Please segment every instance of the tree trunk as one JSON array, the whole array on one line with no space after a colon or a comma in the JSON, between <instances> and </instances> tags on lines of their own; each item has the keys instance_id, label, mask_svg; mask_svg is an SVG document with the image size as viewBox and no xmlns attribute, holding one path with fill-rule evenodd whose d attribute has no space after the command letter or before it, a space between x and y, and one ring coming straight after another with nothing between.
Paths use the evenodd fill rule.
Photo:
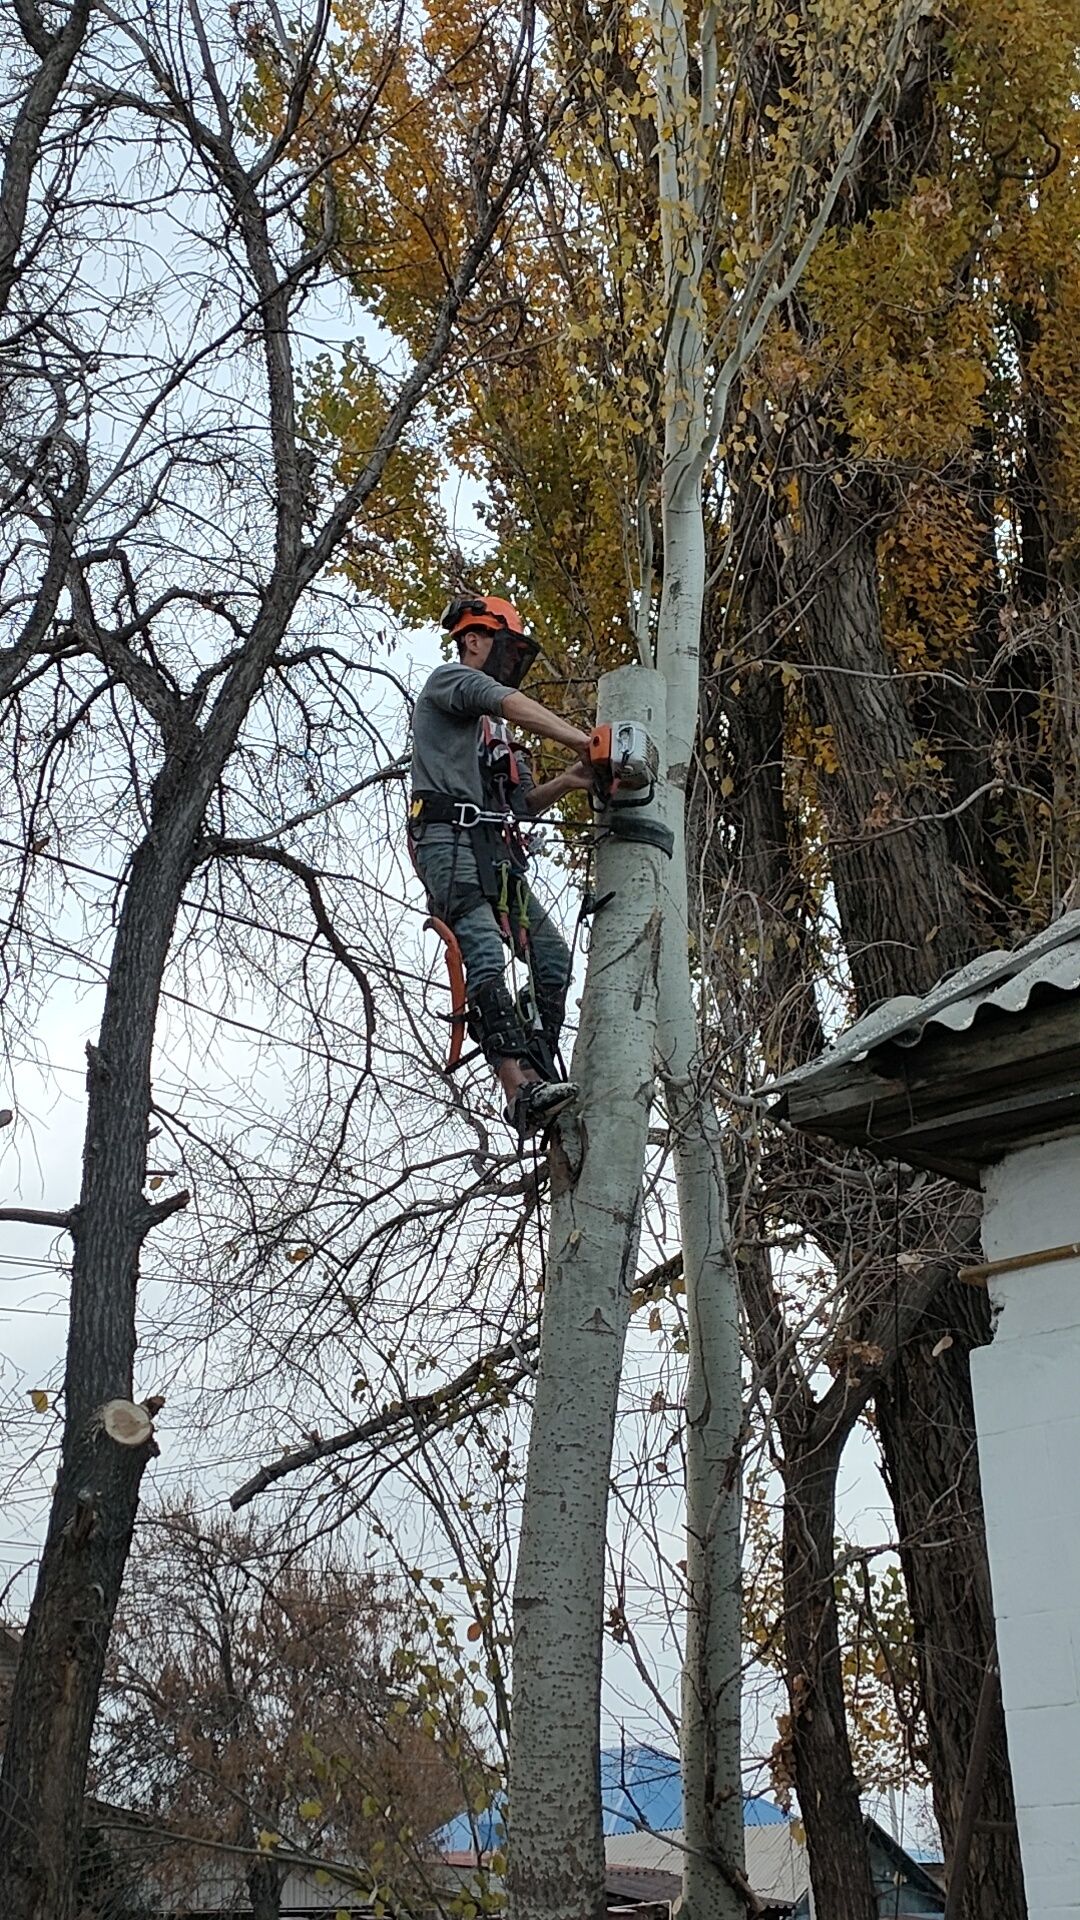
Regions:
<instances>
[{"instance_id":1,"label":"tree trunk","mask_svg":"<svg viewBox=\"0 0 1080 1920\"><path fill-rule=\"evenodd\" d=\"M685 1843L684 1908L691 1920L742 1920L747 1911L741 1756L741 1456L742 1408L739 1306L718 1123L710 1092L703 1086L689 969L686 868L682 793L673 787L668 794L676 851L665 873L658 1055L675 1161L686 1292L689 1353L685 1403L687 1616L682 1688L682 1764Z\"/></svg>"},{"instance_id":2,"label":"tree trunk","mask_svg":"<svg viewBox=\"0 0 1080 1920\"><path fill-rule=\"evenodd\" d=\"M841 771L822 782L837 844L831 867L861 1012L892 994L925 992L945 971L971 958L982 945L943 822L896 830L905 817L942 809L942 801L902 771L913 762L914 733L882 639L876 585L876 546L872 524L847 519L826 476L809 483L803 561L819 575L815 602L804 618L810 661L848 669L823 675L815 701L834 728ZM982 1674L994 1646L994 1625L983 1529L968 1354L991 1337L986 1299L954 1282L945 1288L920 1333L903 1344L887 1391L879 1394L881 1440L893 1493L925 1698L935 1807L948 1857L963 1790ZM964 1911L969 1920L1012 1920L1026 1911L1015 1829L977 1829ZM980 1819L1014 1821L1011 1777L999 1706ZM951 1332L955 1344L934 1359L932 1350L942 1332Z\"/></svg>"},{"instance_id":3,"label":"tree trunk","mask_svg":"<svg viewBox=\"0 0 1080 1920\"><path fill-rule=\"evenodd\" d=\"M919 773L915 731L882 639L877 577L877 546L872 503L858 499L851 510L838 498L827 457L807 446L801 470L800 525L794 565L805 601L802 617L808 700L815 719L831 726L840 769L819 774L819 787L830 825L830 863L849 962L861 1010L897 991L892 983L902 972L908 992L926 992L944 973L970 959L974 946L967 900L952 862L941 814L947 803Z\"/></svg>"},{"instance_id":4,"label":"tree trunk","mask_svg":"<svg viewBox=\"0 0 1080 1920\"><path fill-rule=\"evenodd\" d=\"M24 242L26 217L42 147L48 136L50 119L85 36L91 11L90 0L75 0L57 30L50 34L35 6L18 12L24 36L38 56L40 64L25 88L5 145L3 175L0 184L0 315L5 312L19 275L18 253Z\"/></svg>"},{"instance_id":5,"label":"tree trunk","mask_svg":"<svg viewBox=\"0 0 1080 1920\"><path fill-rule=\"evenodd\" d=\"M647 1131L652 1096L661 917L658 850L605 837L596 850L596 897L611 896L595 917L573 1071L582 1089L581 1113L560 1123L551 1146L551 1224L539 1363L514 1593L514 1647L509 1788L509 1903L512 1920L601 1920L607 1908L599 1781L600 1709L608 1489L622 1358L636 1268ZM630 719L643 723L663 749L665 704L663 679L646 668L628 667L602 677L597 712L602 722ZM635 821L656 815L634 810Z\"/></svg>"},{"instance_id":6,"label":"tree trunk","mask_svg":"<svg viewBox=\"0 0 1080 1920\"><path fill-rule=\"evenodd\" d=\"M281 1920L281 1896L285 1875L283 1869L269 1856L263 1856L254 1861L247 1872L246 1881L252 1920Z\"/></svg>"},{"instance_id":7,"label":"tree trunk","mask_svg":"<svg viewBox=\"0 0 1080 1920\"><path fill-rule=\"evenodd\" d=\"M915 1628L935 1809L948 1866L951 1860L973 1737L986 1650L994 1646L994 1621L985 1543L969 1369L969 1351L991 1337L986 1293L954 1281L943 1289L916 1336L902 1346L901 1363L875 1401L889 1484L897 1516L906 1586ZM965 1920L1025 1920L1026 1908L1003 1711L998 1689L992 1719L988 1765L978 1806L962 1912ZM945 1333L954 1343L935 1356L934 1348Z\"/></svg>"},{"instance_id":8,"label":"tree trunk","mask_svg":"<svg viewBox=\"0 0 1080 1920\"><path fill-rule=\"evenodd\" d=\"M799 1433L791 1419L784 1419L784 1509L782 1551L784 1591L784 1637L792 1750L801 1817L805 1826L815 1907L823 1920L878 1920L878 1908L847 1731L834 1578L835 1488L842 1442L837 1434L823 1436L812 1418Z\"/></svg>"},{"instance_id":9,"label":"tree trunk","mask_svg":"<svg viewBox=\"0 0 1080 1920\"><path fill-rule=\"evenodd\" d=\"M806 883L800 812L786 791L787 694L778 668L786 650L787 613L780 617L784 592L770 503L747 470L734 490L730 539L741 560L739 571L743 587L730 634L731 602L713 608L714 631L705 653L715 662L717 714L706 719L703 732L725 738L733 790L724 808L734 844L729 847L721 836L723 867L706 842L702 850L704 898L722 900L730 871L738 878L730 911L742 942L745 968L752 966L757 995L750 1012L769 1068L777 1074L803 1063L825 1048L825 1039L814 989L816 952L808 941L807 926L813 907L813 889ZM729 529L722 522L714 536L711 569L720 572ZM697 781L716 807L715 777ZM768 445L769 422L756 422L762 443ZM706 803L698 799L695 811L701 814Z\"/></svg>"},{"instance_id":10,"label":"tree trunk","mask_svg":"<svg viewBox=\"0 0 1080 1920\"><path fill-rule=\"evenodd\" d=\"M89 1049L88 1096L81 1193L70 1224L73 1250L61 1461L47 1535L15 1680L0 1788L0 1908L5 1920L70 1920L74 1906L85 1776L107 1645L135 1522L141 1481L154 1442L128 1449L107 1436L98 1413L107 1400L132 1398L139 1255L146 1233L187 1197L153 1207L143 1196L151 1099L151 1064L162 977L183 890L195 865L204 813L289 616L295 593L291 540L283 536L279 568L246 646L226 676L204 732L179 725L153 791L152 827L133 858L117 926L98 1043Z\"/></svg>"},{"instance_id":11,"label":"tree trunk","mask_svg":"<svg viewBox=\"0 0 1080 1920\"><path fill-rule=\"evenodd\" d=\"M153 1441L128 1449L108 1437L99 1414L107 1400L132 1398L138 1261L142 1240L160 1212L144 1199L152 1047L162 971L191 855L193 826L161 819L136 855L119 920L98 1045L89 1049L88 1113L80 1200L72 1224L73 1253L62 1456L44 1551L15 1681L0 1790L0 1909L8 1920L69 1920L75 1897L78 1845L58 1846L58 1836L81 1832L85 1772L108 1638L133 1530L142 1476L153 1448Z\"/></svg>"},{"instance_id":12,"label":"tree trunk","mask_svg":"<svg viewBox=\"0 0 1080 1920\"><path fill-rule=\"evenodd\" d=\"M667 688L667 756L671 785L665 797L665 817L673 835L673 857L663 873L662 960L658 1052L675 1160L689 1331L686 1425L687 1620L682 1693L682 1765L685 1838L683 1901L690 1920L740 1920L749 1905L744 1868L741 1756L741 1341L718 1122L700 1056L688 949L696 921L687 896L686 799L699 725L700 655L707 572L702 486L708 431L703 285L705 209L717 50L717 15L707 9L699 19L700 106L693 106L695 60L690 55L688 11L680 0L653 0L653 27L660 221L668 327L663 365L664 441L660 489L663 541L663 583L657 625L657 661Z\"/></svg>"}]
</instances>

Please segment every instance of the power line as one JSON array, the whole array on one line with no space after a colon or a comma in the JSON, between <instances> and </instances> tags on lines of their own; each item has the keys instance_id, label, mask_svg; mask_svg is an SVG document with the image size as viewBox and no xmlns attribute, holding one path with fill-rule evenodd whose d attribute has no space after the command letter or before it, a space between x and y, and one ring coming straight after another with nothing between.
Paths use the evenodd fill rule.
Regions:
<instances>
[{"instance_id":1,"label":"power line","mask_svg":"<svg viewBox=\"0 0 1080 1920\"><path fill-rule=\"evenodd\" d=\"M182 900L179 904L183 910L196 915L206 915L264 933L309 950L313 943L311 939L209 902ZM123 883L123 874L99 869L43 849L32 856L36 860L43 860L69 871L105 881L114 889ZM0 846L21 854L28 853L25 845L0 836ZM354 880L355 876L343 874L333 870L320 869L320 877L347 881Z\"/></svg>"},{"instance_id":2,"label":"power line","mask_svg":"<svg viewBox=\"0 0 1080 1920\"><path fill-rule=\"evenodd\" d=\"M209 1019L312 1057L323 1063L336 1064L362 1077L367 1069L326 1049L310 1045L212 1008L163 987L161 997ZM180 905L190 912L227 920L290 942L310 952L313 942L305 937L210 904L184 901ZM87 978L100 982L104 972L88 955L80 953L68 943L40 932L30 936L33 942L50 947L74 963L87 969ZM121 877L56 855L43 852L33 857L49 860L64 868L118 884ZM428 985L428 976L395 968L396 976L400 981ZM18 844L0 836L0 845L18 851L26 851ZM336 1020L332 1015L323 1015L330 1023L348 1031L347 1023ZM79 1069L57 1069L71 1072Z\"/></svg>"}]
</instances>

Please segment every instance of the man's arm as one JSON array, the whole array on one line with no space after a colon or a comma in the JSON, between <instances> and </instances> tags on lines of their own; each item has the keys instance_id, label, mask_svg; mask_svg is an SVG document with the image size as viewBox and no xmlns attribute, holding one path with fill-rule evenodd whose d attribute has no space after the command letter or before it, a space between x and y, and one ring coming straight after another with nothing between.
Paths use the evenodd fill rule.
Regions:
<instances>
[{"instance_id":1,"label":"man's arm","mask_svg":"<svg viewBox=\"0 0 1080 1920\"><path fill-rule=\"evenodd\" d=\"M593 784L592 773L581 765L556 775L530 790L525 803L531 816L539 816L571 791L590 791Z\"/></svg>"},{"instance_id":2,"label":"man's arm","mask_svg":"<svg viewBox=\"0 0 1080 1920\"><path fill-rule=\"evenodd\" d=\"M575 750L583 760L587 758L590 736L517 689L506 692L502 705L503 717L514 726L526 728L543 738Z\"/></svg>"}]
</instances>

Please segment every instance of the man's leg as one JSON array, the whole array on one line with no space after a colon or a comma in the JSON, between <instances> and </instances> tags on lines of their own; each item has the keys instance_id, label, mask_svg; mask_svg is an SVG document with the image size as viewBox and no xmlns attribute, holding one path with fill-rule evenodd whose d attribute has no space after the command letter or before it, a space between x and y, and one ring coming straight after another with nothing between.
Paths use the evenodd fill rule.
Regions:
<instances>
[{"instance_id":1,"label":"man's leg","mask_svg":"<svg viewBox=\"0 0 1080 1920\"><path fill-rule=\"evenodd\" d=\"M466 975L470 1031L484 1052L510 1103L524 1082L536 1077L529 1060L529 1041L504 975L505 949L493 909L488 901L481 901L451 922L460 947Z\"/></svg>"},{"instance_id":2,"label":"man's leg","mask_svg":"<svg viewBox=\"0 0 1080 1920\"><path fill-rule=\"evenodd\" d=\"M466 976L470 1029L492 1066L512 1110L523 1089L542 1080L531 1058L530 1042L504 978L505 947L493 909L482 893L475 857L464 835L456 841L429 837L431 829L415 848L416 865L434 911L452 927L461 949Z\"/></svg>"},{"instance_id":3,"label":"man's leg","mask_svg":"<svg viewBox=\"0 0 1080 1920\"><path fill-rule=\"evenodd\" d=\"M531 978L545 1042L552 1056L557 1055L565 1011L572 964L570 950L557 925L534 893L528 889L525 899Z\"/></svg>"}]
</instances>

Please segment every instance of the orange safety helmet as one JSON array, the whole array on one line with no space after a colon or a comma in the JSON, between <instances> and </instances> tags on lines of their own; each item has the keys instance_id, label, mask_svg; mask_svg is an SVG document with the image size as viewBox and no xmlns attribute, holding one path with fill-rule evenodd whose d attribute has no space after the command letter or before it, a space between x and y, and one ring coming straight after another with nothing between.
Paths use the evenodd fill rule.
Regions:
<instances>
[{"instance_id":1,"label":"orange safety helmet","mask_svg":"<svg viewBox=\"0 0 1080 1920\"><path fill-rule=\"evenodd\" d=\"M460 594L450 600L442 616L442 628L453 636L475 629L489 630L496 636L483 670L504 685L517 689L539 652L539 644L527 634L521 615L509 601L495 596Z\"/></svg>"}]
</instances>

